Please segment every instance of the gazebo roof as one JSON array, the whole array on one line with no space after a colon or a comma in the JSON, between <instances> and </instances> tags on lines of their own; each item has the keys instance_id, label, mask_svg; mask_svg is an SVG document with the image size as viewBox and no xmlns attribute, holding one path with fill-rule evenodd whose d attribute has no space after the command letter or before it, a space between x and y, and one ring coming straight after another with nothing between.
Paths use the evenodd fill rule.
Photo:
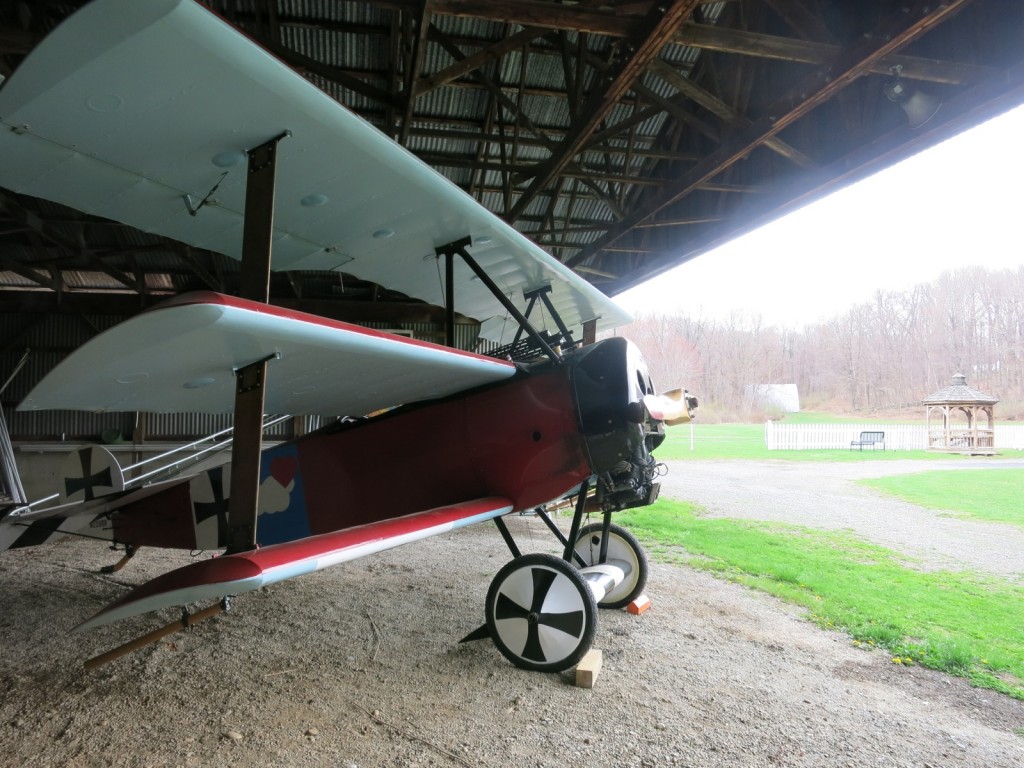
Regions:
<instances>
[{"instance_id":1,"label":"gazebo roof","mask_svg":"<svg viewBox=\"0 0 1024 768\"><path fill-rule=\"evenodd\" d=\"M962 374L954 374L951 385L944 388L923 399L923 403L927 405L936 404L964 404L993 405L997 403L999 399L980 391L966 386L966 377Z\"/></svg>"}]
</instances>

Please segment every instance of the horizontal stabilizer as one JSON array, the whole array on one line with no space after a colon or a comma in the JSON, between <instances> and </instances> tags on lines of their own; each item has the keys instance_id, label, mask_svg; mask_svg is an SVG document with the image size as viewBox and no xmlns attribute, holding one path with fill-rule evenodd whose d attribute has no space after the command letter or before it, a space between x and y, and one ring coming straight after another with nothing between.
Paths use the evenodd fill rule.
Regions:
<instances>
[{"instance_id":1,"label":"horizontal stabilizer","mask_svg":"<svg viewBox=\"0 0 1024 768\"><path fill-rule=\"evenodd\" d=\"M512 503L504 498L489 497L448 506L263 548L249 552L222 556L190 564L149 581L78 626L76 630L89 629L155 610L244 593L271 584L455 529L472 523L494 518L512 511Z\"/></svg>"},{"instance_id":2,"label":"horizontal stabilizer","mask_svg":"<svg viewBox=\"0 0 1024 768\"><path fill-rule=\"evenodd\" d=\"M16 508L0 520L0 551L52 543L68 535L80 535L103 540L110 540L112 531L109 521L102 517L109 513L164 491L173 486L191 481L191 475L152 484L141 488L102 495L87 501L75 501L39 509ZM102 520L102 524L97 528L94 523Z\"/></svg>"}]
</instances>

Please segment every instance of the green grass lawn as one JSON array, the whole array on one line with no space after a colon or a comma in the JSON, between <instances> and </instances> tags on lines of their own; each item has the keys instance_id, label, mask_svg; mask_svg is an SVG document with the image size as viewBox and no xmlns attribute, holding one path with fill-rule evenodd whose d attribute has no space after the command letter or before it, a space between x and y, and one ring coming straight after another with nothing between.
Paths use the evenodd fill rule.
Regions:
<instances>
[{"instance_id":1,"label":"green grass lawn","mask_svg":"<svg viewBox=\"0 0 1024 768\"><path fill-rule=\"evenodd\" d=\"M742 520L705 518L691 505L663 500L653 506L624 513L619 519L640 537L654 558L691 565L806 607L818 624L848 632L856 644L885 648L897 664L918 664L969 678L976 683L1024 700L1024 587L1002 580L961 572L926 572L916 569L897 553L862 541L852 534ZM867 461L922 460L922 470L933 460L959 460L976 468L981 462L997 467L1001 458L1024 458L1024 451L1003 451L1000 457L970 457L919 451L851 451L847 450L767 451L763 424L695 424L669 428L665 442L656 452L657 459L700 460ZM915 503L960 515L1023 525L1024 470L986 468L931 471L864 481L867 485ZM787 420L808 423L841 419L801 413Z\"/></svg>"},{"instance_id":2,"label":"green grass lawn","mask_svg":"<svg viewBox=\"0 0 1024 768\"><path fill-rule=\"evenodd\" d=\"M1024 469L1001 469L955 470L934 471L861 480L860 483L921 506L947 511L958 516L1013 524L1024 528Z\"/></svg>"},{"instance_id":3,"label":"green grass lawn","mask_svg":"<svg viewBox=\"0 0 1024 768\"><path fill-rule=\"evenodd\" d=\"M957 572L923 572L907 566L895 552L865 542L846 532L825 532L795 526L703 517L689 504L663 500L652 506L623 513L619 519L647 545L652 558L690 565L804 606L819 625L848 631L855 644L886 649L895 664L918 664L971 679L973 683L1024 699L1024 589L998 579Z\"/></svg>"}]
</instances>

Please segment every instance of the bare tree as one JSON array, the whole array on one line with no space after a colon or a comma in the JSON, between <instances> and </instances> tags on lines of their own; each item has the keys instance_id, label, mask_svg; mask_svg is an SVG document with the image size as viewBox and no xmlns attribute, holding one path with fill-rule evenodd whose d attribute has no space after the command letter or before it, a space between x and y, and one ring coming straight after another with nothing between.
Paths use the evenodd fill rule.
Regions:
<instances>
[{"instance_id":1,"label":"bare tree","mask_svg":"<svg viewBox=\"0 0 1024 768\"><path fill-rule=\"evenodd\" d=\"M964 373L972 385L1002 399L1005 413L1024 412L1024 268L996 271L966 266L904 292L877 291L871 301L857 305L830 320L794 332L765 325L761 317L739 312L718 323L702 317L646 315L619 332L632 338L643 350L655 381L665 388L684 385L721 409L741 412L747 385L797 383L803 402L831 409L874 409L914 403L947 383L953 373Z\"/></svg>"}]
</instances>

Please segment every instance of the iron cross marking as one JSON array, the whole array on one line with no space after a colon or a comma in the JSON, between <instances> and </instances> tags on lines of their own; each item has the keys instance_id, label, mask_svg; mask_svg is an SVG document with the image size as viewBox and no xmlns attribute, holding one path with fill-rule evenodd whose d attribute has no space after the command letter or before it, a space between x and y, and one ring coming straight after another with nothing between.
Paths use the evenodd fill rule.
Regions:
<instances>
[{"instance_id":1,"label":"iron cross marking","mask_svg":"<svg viewBox=\"0 0 1024 768\"><path fill-rule=\"evenodd\" d=\"M83 477L75 478L69 477L65 479L65 495L70 498L74 494L80 491L85 490L85 501L93 500L96 495L93 488L101 487L113 488L113 483L109 466L90 474L91 461L93 452L91 448L83 448L78 453Z\"/></svg>"},{"instance_id":2,"label":"iron cross marking","mask_svg":"<svg viewBox=\"0 0 1024 768\"><path fill-rule=\"evenodd\" d=\"M197 526L204 521L212 517L217 517L218 543L222 547L226 541L227 521L227 513L229 502L224 493L223 467L218 467L209 471L208 475L213 496L213 502L193 502Z\"/></svg>"},{"instance_id":3,"label":"iron cross marking","mask_svg":"<svg viewBox=\"0 0 1024 768\"><path fill-rule=\"evenodd\" d=\"M495 612L495 619L525 619L528 623L527 641L522 653L523 658L538 662L547 662L540 640L540 626L548 626L575 637L581 637L584 627L584 615L582 610L557 613L543 611L544 604L556 577L554 572L541 568L532 568L533 592L532 603L530 607L522 606L502 592L498 596Z\"/></svg>"}]
</instances>

